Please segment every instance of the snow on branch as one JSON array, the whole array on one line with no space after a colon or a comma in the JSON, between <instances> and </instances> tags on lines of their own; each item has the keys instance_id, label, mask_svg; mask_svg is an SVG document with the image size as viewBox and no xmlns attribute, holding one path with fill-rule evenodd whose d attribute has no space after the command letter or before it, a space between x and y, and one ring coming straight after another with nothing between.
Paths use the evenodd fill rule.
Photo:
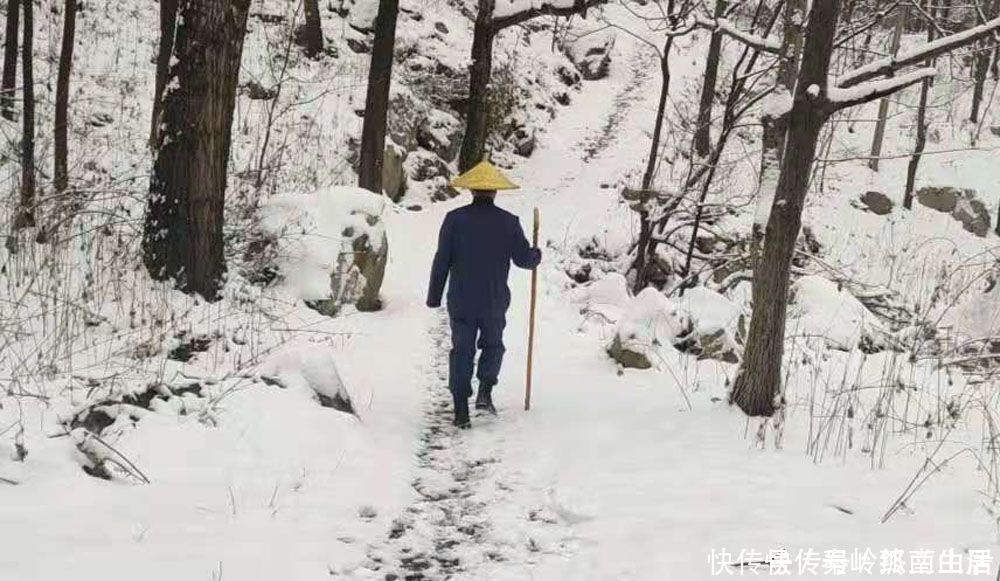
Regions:
<instances>
[{"instance_id":1,"label":"snow on branch","mask_svg":"<svg viewBox=\"0 0 1000 581\"><path fill-rule=\"evenodd\" d=\"M900 53L893 57L889 57L877 60L858 68L843 75L837 80L836 87L843 89L852 87L875 78L891 74L900 69L917 64L936 57L988 35L1000 28L1000 17L962 32L943 37L913 49Z\"/></svg>"},{"instance_id":2,"label":"snow on branch","mask_svg":"<svg viewBox=\"0 0 1000 581\"><path fill-rule=\"evenodd\" d=\"M933 77L936 73L936 69L932 67L925 67L899 76L867 82L847 88L832 87L828 89L827 100L834 110L850 107L883 98L911 85Z\"/></svg>"},{"instance_id":3,"label":"snow on branch","mask_svg":"<svg viewBox=\"0 0 1000 581\"><path fill-rule=\"evenodd\" d=\"M536 17L545 15L558 16L568 16L582 12L590 8L606 3L609 0L498 0L493 12L493 29L499 30L520 24Z\"/></svg>"},{"instance_id":4,"label":"snow on branch","mask_svg":"<svg viewBox=\"0 0 1000 581\"><path fill-rule=\"evenodd\" d=\"M711 18L700 15L695 15L695 21L698 26L729 36L749 46L758 50L775 54L780 54L781 50L781 44L777 41L751 34L742 30L728 19L724 18Z\"/></svg>"}]
</instances>

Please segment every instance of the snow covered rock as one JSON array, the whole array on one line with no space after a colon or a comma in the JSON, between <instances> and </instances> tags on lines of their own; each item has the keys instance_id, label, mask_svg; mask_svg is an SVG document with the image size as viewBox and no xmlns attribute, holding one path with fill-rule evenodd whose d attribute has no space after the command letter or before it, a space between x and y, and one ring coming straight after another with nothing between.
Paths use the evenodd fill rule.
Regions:
<instances>
[{"instance_id":1,"label":"snow covered rock","mask_svg":"<svg viewBox=\"0 0 1000 581\"><path fill-rule=\"evenodd\" d=\"M689 322L675 303L654 288L647 287L630 301L622 318L617 324L614 337L607 350L609 355L625 367L649 369L658 358L656 351L660 348L672 345L676 339L689 327Z\"/></svg>"},{"instance_id":2,"label":"snow covered rock","mask_svg":"<svg viewBox=\"0 0 1000 581\"><path fill-rule=\"evenodd\" d=\"M887 346L889 333L880 320L856 298L833 282L819 276L812 275L801 278L792 285L792 300L787 328L790 333L808 338L820 338L831 348L846 351L862 348L867 351L877 351Z\"/></svg>"},{"instance_id":3,"label":"snow covered rock","mask_svg":"<svg viewBox=\"0 0 1000 581\"><path fill-rule=\"evenodd\" d=\"M989 233L991 224L991 217L989 211L984 203L976 197L976 193L972 190L964 190L962 196L958 200L955 208L952 213L952 217L961 223L965 230L980 237L984 237Z\"/></svg>"},{"instance_id":4,"label":"snow covered rock","mask_svg":"<svg viewBox=\"0 0 1000 581\"><path fill-rule=\"evenodd\" d=\"M947 187L924 187L917 191L917 199L924 206L943 213L950 213L954 210L961 195L961 191L955 188Z\"/></svg>"},{"instance_id":5,"label":"snow covered rock","mask_svg":"<svg viewBox=\"0 0 1000 581\"><path fill-rule=\"evenodd\" d=\"M594 315L610 323L617 323L621 318L630 300L628 289L628 283L624 276L618 273L611 273L606 276L587 285L577 290L575 294L577 301L583 304L582 310L585 314Z\"/></svg>"},{"instance_id":6,"label":"snow covered rock","mask_svg":"<svg viewBox=\"0 0 1000 581\"><path fill-rule=\"evenodd\" d=\"M394 202L399 202L406 193L408 182L406 173L404 168L404 164L406 157L406 151L396 145L389 143L385 150L383 158L382 181L382 188L386 195Z\"/></svg>"},{"instance_id":7,"label":"snow covered rock","mask_svg":"<svg viewBox=\"0 0 1000 581\"><path fill-rule=\"evenodd\" d=\"M287 389L298 390L304 394L317 400L322 406L353 414L354 410L350 394L344 384L328 345L297 342L284 347L265 360L260 369L262 378L265 383Z\"/></svg>"},{"instance_id":8,"label":"snow covered rock","mask_svg":"<svg viewBox=\"0 0 1000 581\"><path fill-rule=\"evenodd\" d=\"M377 310L381 306L379 295L388 255L388 243L381 217L385 202L382 198L360 188L348 187L333 187L306 194L282 194L271 199L261 211L260 230L276 249L274 260L283 287L292 295L328 315L336 315L344 305L352 304L362 311Z\"/></svg>"},{"instance_id":9,"label":"snow covered rock","mask_svg":"<svg viewBox=\"0 0 1000 581\"><path fill-rule=\"evenodd\" d=\"M690 323L690 329L675 346L698 355L699 359L715 359L730 363L739 362L740 347L737 338L741 315L740 307L722 294L702 286L697 286L687 290L678 302Z\"/></svg>"},{"instance_id":10,"label":"snow covered rock","mask_svg":"<svg viewBox=\"0 0 1000 581\"><path fill-rule=\"evenodd\" d=\"M615 43L615 35L613 30L605 28L601 29L594 25L587 29L573 29L573 38L565 43L564 48L567 55L580 72L584 80L598 80L606 78L610 72L611 53Z\"/></svg>"},{"instance_id":11,"label":"snow covered rock","mask_svg":"<svg viewBox=\"0 0 1000 581\"><path fill-rule=\"evenodd\" d=\"M881 192L875 191L867 191L860 197L860 201L864 208L877 215L888 215L893 210L894 202L888 196Z\"/></svg>"}]
</instances>

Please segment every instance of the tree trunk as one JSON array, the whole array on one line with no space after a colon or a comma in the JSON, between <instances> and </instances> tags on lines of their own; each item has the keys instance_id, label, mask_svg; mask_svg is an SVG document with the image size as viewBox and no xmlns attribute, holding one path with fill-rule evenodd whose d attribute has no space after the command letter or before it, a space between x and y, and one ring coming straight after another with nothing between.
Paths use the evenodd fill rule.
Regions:
<instances>
[{"instance_id":1,"label":"tree trunk","mask_svg":"<svg viewBox=\"0 0 1000 581\"><path fill-rule=\"evenodd\" d=\"M318 0L304 0L304 4L305 22L300 34L300 43L306 56L310 58L316 58L320 56L324 49L324 41L320 11Z\"/></svg>"},{"instance_id":2,"label":"tree trunk","mask_svg":"<svg viewBox=\"0 0 1000 581\"><path fill-rule=\"evenodd\" d=\"M915 179L921 158L926 145L927 127L926 114L930 88L932 84L932 79L924 79L921 84L921 90L917 113L916 126L916 140L914 150L908 163L903 205L905 209L912 209L913 195L915 187ZM927 43L934 41L936 27L927 25ZM931 18L934 18L935 8L930 1L924 3ZM928 59L924 65L928 67L934 66L934 59Z\"/></svg>"},{"instance_id":3,"label":"tree trunk","mask_svg":"<svg viewBox=\"0 0 1000 581\"><path fill-rule=\"evenodd\" d=\"M158 280L174 278L178 287L187 292L197 293L209 300L217 299L225 268L223 252L223 214L234 105L250 0L186 0L180 10L168 84L175 84L163 97L163 127L158 138L143 240L144 259L151 276Z\"/></svg>"},{"instance_id":4,"label":"tree trunk","mask_svg":"<svg viewBox=\"0 0 1000 581\"><path fill-rule=\"evenodd\" d=\"M721 58L721 51L722 33L717 31L712 34L706 59L706 65L701 92L697 122L694 137L694 145L697 155L702 158L708 157L711 146L710 132L712 117L712 108L714 101L716 84ZM716 0L714 15L716 19L724 17L727 6L726 0Z\"/></svg>"},{"instance_id":5,"label":"tree trunk","mask_svg":"<svg viewBox=\"0 0 1000 581\"><path fill-rule=\"evenodd\" d=\"M781 404L781 365L783 352L789 284L789 270L801 224L801 217L820 132L829 114L822 101L825 97L840 0L813 0L808 22L802 63L799 70L793 104L789 117L786 145L776 192L765 232L763 254L754 272L753 295L753 311L743 359L730 398L749 416L771 416ZM813 85L820 87L820 97L812 97L807 89Z\"/></svg>"},{"instance_id":6,"label":"tree trunk","mask_svg":"<svg viewBox=\"0 0 1000 581\"><path fill-rule=\"evenodd\" d=\"M659 149L669 92L671 77L669 62L669 54L672 47L673 37L669 36L665 42L661 58L661 87L652 141L646 168L642 182L642 189L648 191L652 185L659 153ZM653 226L648 211L643 209L640 213L640 234L637 242L635 260L633 266L635 277L632 290L637 294L647 285L646 275L647 257L652 239ZM668 9L668 15L673 13L672 7Z\"/></svg>"},{"instance_id":7,"label":"tree trunk","mask_svg":"<svg viewBox=\"0 0 1000 581\"><path fill-rule=\"evenodd\" d=\"M879 109L868 165L872 171L878 171L888 113L889 101L888 97L880 100ZM898 51L906 18L907 9L903 8L897 8L897 16L894 30L891 42L890 53L895 55Z\"/></svg>"},{"instance_id":8,"label":"tree trunk","mask_svg":"<svg viewBox=\"0 0 1000 581\"><path fill-rule=\"evenodd\" d=\"M755 265L763 242L764 230L773 199L773 193L776 189L783 156L787 129L787 114L776 117L763 117L762 145L757 196L757 210L751 234L751 266ZM782 47L777 77L778 89L791 97L795 91L795 81L802 50L802 37L806 5L805 0L785 0L783 12Z\"/></svg>"},{"instance_id":9,"label":"tree trunk","mask_svg":"<svg viewBox=\"0 0 1000 581\"><path fill-rule=\"evenodd\" d=\"M976 43L976 50L972 65L974 82L973 95L969 121L974 124L978 123L981 111L986 81L989 75L990 61L993 50L993 42L992 37L988 37ZM992 19L996 13L997 0L988 2L985 9L987 19ZM980 24L986 21L980 18Z\"/></svg>"},{"instance_id":10,"label":"tree trunk","mask_svg":"<svg viewBox=\"0 0 1000 581\"><path fill-rule=\"evenodd\" d=\"M22 168L22 180L20 192L20 204L14 228L35 227L35 104L32 60L33 56L33 0L23 0L23 34L22 53L23 103Z\"/></svg>"},{"instance_id":11,"label":"tree trunk","mask_svg":"<svg viewBox=\"0 0 1000 581\"><path fill-rule=\"evenodd\" d=\"M2 80L2 86L0 86L0 113L6 119L13 122L16 118L15 109L16 75L18 56L18 41L20 29L19 16L21 0L8 0L7 7L6 35L4 53L4 66Z\"/></svg>"},{"instance_id":12,"label":"tree trunk","mask_svg":"<svg viewBox=\"0 0 1000 581\"><path fill-rule=\"evenodd\" d=\"M57 193L63 193L68 188L68 111L70 88L70 79L74 48L77 5L78 0L65 0L65 7L63 34L58 72L55 109L54 144L54 188Z\"/></svg>"},{"instance_id":13,"label":"tree trunk","mask_svg":"<svg viewBox=\"0 0 1000 581\"><path fill-rule=\"evenodd\" d=\"M176 22L178 6L178 0L160 0L160 34L156 65L156 73L149 144L151 148L156 146L158 138L158 133L161 122L162 100L168 76L170 64L170 59L173 53L174 38L176 30Z\"/></svg>"},{"instance_id":14,"label":"tree trunk","mask_svg":"<svg viewBox=\"0 0 1000 581\"><path fill-rule=\"evenodd\" d=\"M484 159L488 125L488 113L487 108L489 84L492 71L492 55L495 33L492 22L495 0L479 0L479 8L475 25L470 72L469 94L466 106L466 129L463 139L459 161L459 171L463 173Z\"/></svg>"},{"instance_id":15,"label":"tree trunk","mask_svg":"<svg viewBox=\"0 0 1000 581\"><path fill-rule=\"evenodd\" d=\"M378 193L382 192L383 163L388 105L390 90L398 9L398 0L381 0L375 24L375 36L368 80L366 103L360 151L359 187Z\"/></svg>"}]
</instances>

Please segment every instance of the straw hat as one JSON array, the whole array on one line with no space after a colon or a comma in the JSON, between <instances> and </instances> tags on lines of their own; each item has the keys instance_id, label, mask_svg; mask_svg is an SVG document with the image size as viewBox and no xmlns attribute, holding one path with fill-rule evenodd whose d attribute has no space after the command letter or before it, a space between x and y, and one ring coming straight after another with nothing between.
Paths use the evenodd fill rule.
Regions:
<instances>
[{"instance_id":1,"label":"straw hat","mask_svg":"<svg viewBox=\"0 0 1000 581\"><path fill-rule=\"evenodd\" d=\"M520 186L513 182L488 161L482 161L468 171L452 180L450 186L456 188L463 188L471 190L510 190L519 189Z\"/></svg>"}]
</instances>

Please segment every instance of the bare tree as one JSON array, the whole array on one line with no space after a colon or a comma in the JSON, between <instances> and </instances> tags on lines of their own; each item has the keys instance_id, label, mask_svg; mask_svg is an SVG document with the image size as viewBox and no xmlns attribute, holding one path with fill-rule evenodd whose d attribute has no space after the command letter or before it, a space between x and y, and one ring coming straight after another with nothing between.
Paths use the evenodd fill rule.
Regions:
<instances>
[{"instance_id":1,"label":"bare tree","mask_svg":"<svg viewBox=\"0 0 1000 581\"><path fill-rule=\"evenodd\" d=\"M475 24L470 69L469 92L466 108L466 127L459 159L459 169L464 172L483 159L488 128L487 98L492 70L493 46L496 35L505 29L524 23L541 16L568 16L584 12L589 8L604 4L608 0L544 0L532 3L529 7L515 11L502 11L497 13L496 0L478 0L478 10Z\"/></svg>"},{"instance_id":2,"label":"bare tree","mask_svg":"<svg viewBox=\"0 0 1000 581\"><path fill-rule=\"evenodd\" d=\"M916 120L916 138L913 152L908 163L903 203L904 208L912 209L913 196L916 176L920 161L926 145L928 124L927 119L927 108L931 86L934 81L929 78L922 81ZM933 21L927 25L927 43L933 42L936 30ZM933 20L937 8L928 0L925 7L929 17ZM928 59L925 63L926 67L934 67L934 59Z\"/></svg>"},{"instance_id":3,"label":"bare tree","mask_svg":"<svg viewBox=\"0 0 1000 581\"><path fill-rule=\"evenodd\" d=\"M33 0L23 0L22 8L23 12L22 71L23 83L23 122L21 158L22 170L19 207L14 226L18 229L35 226L35 192L36 188L35 163L35 102L32 57L33 59Z\"/></svg>"},{"instance_id":4,"label":"bare tree","mask_svg":"<svg viewBox=\"0 0 1000 581\"><path fill-rule=\"evenodd\" d=\"M974 81L973 96L969 120L973 124L978 123L987 79L989 74L990 63L995 40L986 38L977 43L976 51L972 61L973 77ZM992 0L987 3L985 16L980 10L979 15L980 24L987 18L993 18L997 17L998 0Z\"/></svg>"},{"instance_id":5,"label":"bare tree","mask_svg":"<svg viewBox=\"0 0 1000 581\"><path fill-rule=\"evenodd\" d=\"M715 99L716 86L721 57L721 44L723 33L717 29L712 32L706 59L705 71L700 96L697 123L693 139L694 149L699 157L706 158L709 154L711 143L710 133L712 118L712 109ZM728 5L726 0L716 0L713 17L717 20L724 16Z\"/></svg>"},{"instance_id":6,"label":"bare tree","mask_svg":"<svg viewBox=\"0 0 1000 581\"><path fill-rule=\"evenodd\" d=\"M2 78L2 86L0 86L0 113L7 120L14 121L16 117L14 109L16 85L16 73L18 57L18 42L20 30L19 18L20 6L20 0L8 0L7 7L4 54L4 66Z\"/></svg>"},{"instance_id":7,"label":"bare tree","mask_svg":"<svg viewBox=\"0 0 1000 581\"><path fill-rule=\"evenodd\" d=\"M70 87L70 80L75 40L76 17L78 5L78 0L65 0L64 23L60 57L58 71L55 110L54 143L54 189L59 194L68 188L68 130L69 118L68 114Z\"/></svg>"},{"instance_id":8,"label":"bare tree","mask_svg":"<svg viewBox=\"0 0 1000 581\"><path fill-rule=\"evenodd\" d=\"M868 163L869 168L873 171L879 171L879 164L888 116L889 98L883 98L880 102ZM906 20L907 12L905 9L898 9L896 16L896 20L893 33L891 39L890 54L895 55L899 49L902 34Z\"/></svg>"},{"instance_id":9,"label":"bare tree","mask_svg":"<svg viewBox=\"0 0 1000 581\"><path fill-rule=\"evenodd\" d=\"M797 77L795 94L788 118L785 151L774 199L769 212L762 255L754 270L753 309L744 356L731 393L731 400L750 416L771 416L781 405L781 373L789 282L789 269L801 223L801 218L820 131L828 118L836 111L885 97L934 75L936 70L926 67L900 75L900 70L922 63L991 34L1000 27L1000 19L896 55L875 61L839 76L835 87L828 86L830 62L841 0L814 0L808 21L802 62Z\"/></svg>"},{"instance_id":10,"label":"bare tree","mask_svg":"<svg viewBox=\"0 0 1000 581\"><path fill-rule=\"evenodd\" d=\"M310 58L316 58L320 56L324 49L324 40L322 28L322 22L318 0L303 0L305 17L304 25L298 34L300 43L306 56Z\"/></svg>"},{"instance_id":11,"label":"bare tree","mask_svg":"<svg viewBox=\"0 0 1000 581\"><path fill-rule=\"evenodd\" d=\"M178 0L160 0L160 33L156 64L156 73L150 133L150 147L156 147L159 126L161 122L162 103L163 93L165 89L170 65L170 59L173 53L174 37L176 29L176 22L178 7Z\"/></svg>"},{"instance_id":12,"label":"bare tree","mask_svg":"<svg viewBox=\"0 0 1000 581\"><path fill-rule=\"evenodd\" d=\"M393 60L398 9L398 0L381 0L375 23L375 36L368 80L366 103L360 151L359 187L378 193L382 192L383 159L384 155L387 117Z\"/></svg>"},{"instance_id":13,"label":"bare tree","mask_svg":"<svg viewBox=\"0 0 1000 581\"><path fill-rule=\"evenodd\" d=\"M181 290L200 294L211 301L217 299L225 268L223 252L223 214L235 98L250 0L187 0L180 5L167 86L171 87L163 96L163 129L158 136L143 239L144 259L151 276L157 280L174 279Z\"/></svg>"}]
</instances>

